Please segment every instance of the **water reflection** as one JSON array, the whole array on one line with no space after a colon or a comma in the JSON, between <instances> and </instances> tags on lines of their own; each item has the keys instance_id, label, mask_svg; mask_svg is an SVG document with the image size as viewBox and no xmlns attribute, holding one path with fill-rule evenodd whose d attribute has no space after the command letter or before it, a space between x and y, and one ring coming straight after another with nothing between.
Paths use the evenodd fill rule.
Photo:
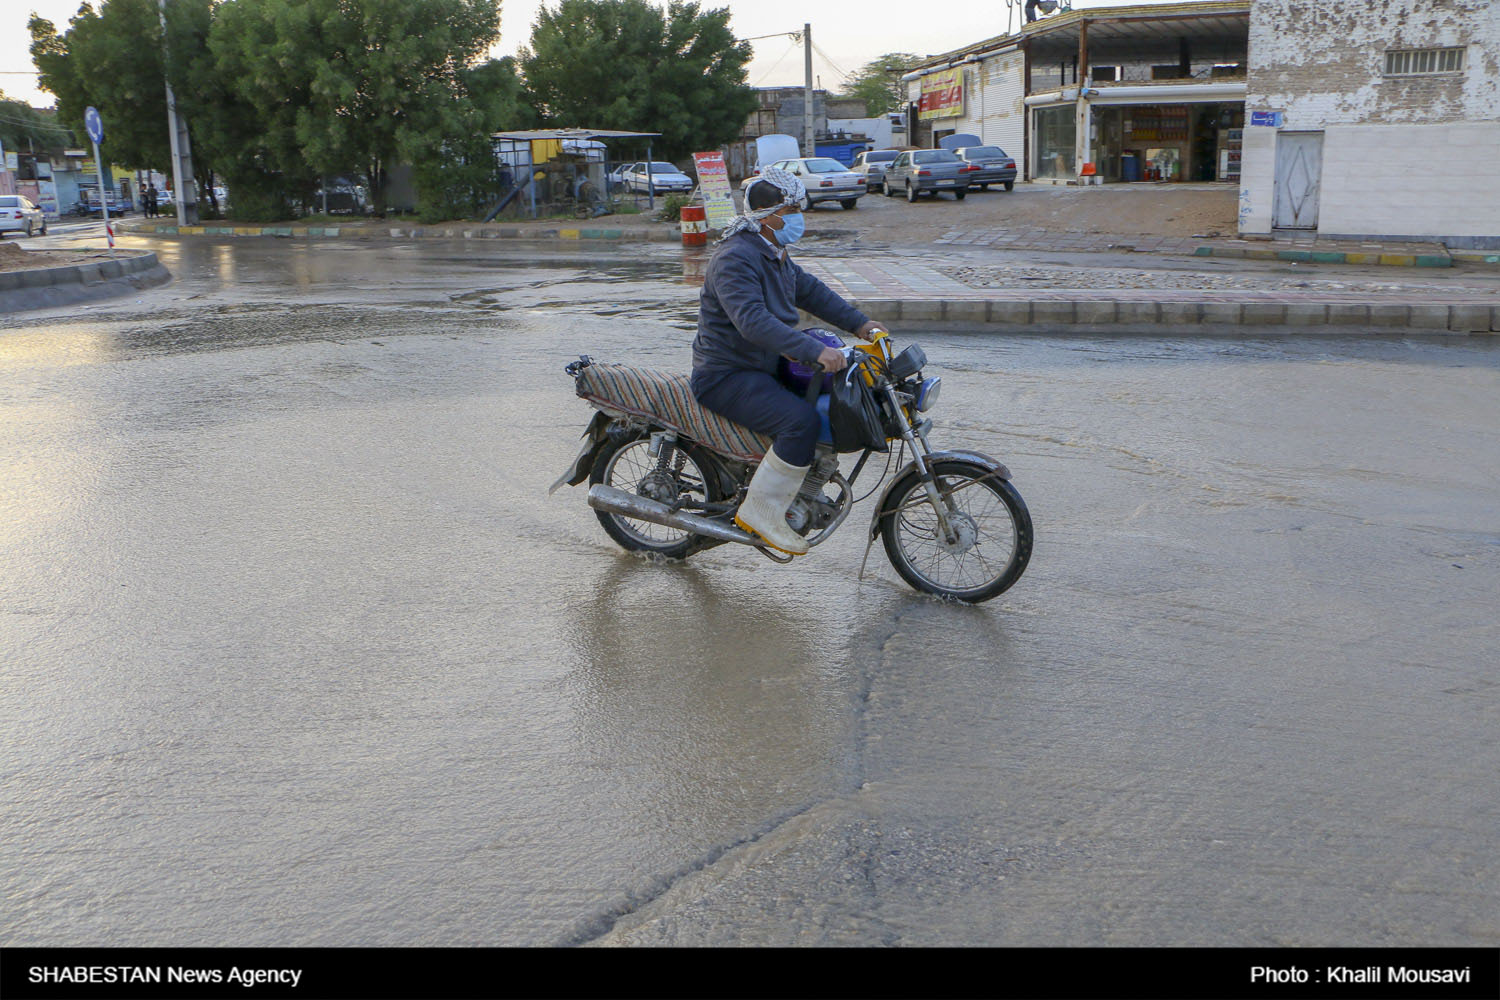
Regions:
<instances>
[{"instance_id":1,"label":"water reflection","mask_svg":"<svg viewBox=\"0 0 1500 1000\"><path fill-rule=\"evenodd\" d=\"M762 573L746 573L747 581L684 564L654 564L622 553L603 571L595 589L598 598L577 611L577 631L570 637L581 665L570 686L579 743L603 767L625 769L645 816L655 824L716 830L730 817L743 816L746 823L763 822L797 799L815 797L834 780L836 764L847 754L849 711L846 640L836 614L766 585Z\"/></svg>"}]
</instances>

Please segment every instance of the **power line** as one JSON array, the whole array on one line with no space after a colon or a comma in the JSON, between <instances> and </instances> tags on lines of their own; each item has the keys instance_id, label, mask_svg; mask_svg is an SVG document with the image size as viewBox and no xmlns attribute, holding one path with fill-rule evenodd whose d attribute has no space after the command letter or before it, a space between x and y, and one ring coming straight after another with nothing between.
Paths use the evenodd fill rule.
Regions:
<instances>
[{"instance_id":1,"label":"power line","mask_svg":"<svg viewBox=\"0 0 1500 1000\"><path fill-rule=\"evenodd\" d=\"M845 80L850 79L850 74L843 70L814 42L812 48L821 58Z\"/></svg>"},{"instance_id":2,"label":"power line","mask_svg":"<svg viewBox=\"0 0 1500 1000\"><path fill-rule=\"evenodd\" d=\"M782 61L797 47L798 43L795 40L782 54L770 68L765 71L762 75L752 86L757 87L768 76L778 68Z\"/></svg>"},{"instance_id":3,"label":"power line","mask_svg":"<svg viewBox=\"0 0 1500 1000\"><path fill-rule=\"evenodd\" d=\"M0 123L21 126L43 130L48 130L72 134L73 130L65 127L3 116L0 116Z\"/></svg>"}]
</instances>

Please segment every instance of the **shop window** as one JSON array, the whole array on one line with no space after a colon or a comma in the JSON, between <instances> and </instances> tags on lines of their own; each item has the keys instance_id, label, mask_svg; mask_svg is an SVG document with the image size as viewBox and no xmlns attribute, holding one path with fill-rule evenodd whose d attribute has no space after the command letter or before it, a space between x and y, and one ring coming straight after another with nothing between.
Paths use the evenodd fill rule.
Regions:
<instances>
[{"instance_id":1,"label":"shop window","mask_svg":"<svg viewBox=\"0 0 1500 1000\"><path fill-rule=\"evenodd\" d=\"M1070 179L1075 176L1074 164L1076 129L1075 110L1072 105L1057 108L1040 109L1035 112L1036 148L1037 159L1033 176L1040 178L1061 178Z\"/></svg>"},{"instance_id":2,"label":"shop window","mask_svg":"<svg viewBox=\"0 0 1500 1000\"><path fill-rule=\"evenodd\" d=\"M1210 77L1235 77L1247 75L1245 65L1238 63L1230 64L1215 64L1212 68Z\"/></svg>"},{"instance_id":3,"label":"shop window","mask_svg":"<svg viewBox=\"0 0 1500 1000\"><path fill-rule=\"evenodd\" d=\"M1121 71L1122 67L1116 66L1096 66L1090 68L1091 77L1096 82L1116 82L1122 79Z\"/></svg>"},{"instance_id":4,"label":"shop window","mask_svg":"<svg viewBox=\"0 0 1500 1000\"><path fill-rule=\"evenodd\" d=\"M1441 48L1390 50L1385 51L1384 76L1410 76L1460 72L1463 68L1463 58L1466 46Z\"/></svg>"},{"instance_id":5,"label":"shop window","mask_svg":"<svg viewBox=\"0 0 1500 1000\"><path fill-rule=\"evenodd\" d=\"M1151 70L1152 80L1171 79L1177 79L1185 77L1179 64L1171 64L1169 65L1153 65Z\"/></svg>"}]
</instances>

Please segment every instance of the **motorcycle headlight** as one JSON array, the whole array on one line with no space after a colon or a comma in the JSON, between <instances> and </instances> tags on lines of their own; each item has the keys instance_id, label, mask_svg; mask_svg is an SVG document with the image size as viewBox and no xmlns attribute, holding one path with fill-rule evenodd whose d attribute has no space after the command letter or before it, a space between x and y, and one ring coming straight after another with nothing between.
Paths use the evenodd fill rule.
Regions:
<instances>
[{"instance_id":1,"label":"motorcycle headlight","mask_svg":"<svg viewBox=\"0 0 1500 1000\"><path fill-rule=\"evenodd\" d=\"M940 393L941 381L940 377L930 377L923 380L917 390L914 401L914 408L920 412L926 412L936 405Z\"/></svg>"}]
</instances>

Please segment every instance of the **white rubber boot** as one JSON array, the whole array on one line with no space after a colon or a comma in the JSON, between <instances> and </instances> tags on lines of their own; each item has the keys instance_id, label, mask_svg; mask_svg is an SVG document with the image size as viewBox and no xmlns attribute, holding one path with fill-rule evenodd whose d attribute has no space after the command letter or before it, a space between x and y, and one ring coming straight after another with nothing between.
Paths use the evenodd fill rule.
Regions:
<instances>
[{"instance_id":1,"label":"white rubber boot","mask_svg":"<svg viewBox=\"0 0 1500 1000\"><path fill-rule=\"evenodd\" d=\"M753 477L745 499L734 518L736 525L762 539L772 548L793 555L805 554L809 548L807 541L790 528L786 520L786 513L811 466L793 467L782 460L769 448Z\"/></svg>"}]
</instances>

